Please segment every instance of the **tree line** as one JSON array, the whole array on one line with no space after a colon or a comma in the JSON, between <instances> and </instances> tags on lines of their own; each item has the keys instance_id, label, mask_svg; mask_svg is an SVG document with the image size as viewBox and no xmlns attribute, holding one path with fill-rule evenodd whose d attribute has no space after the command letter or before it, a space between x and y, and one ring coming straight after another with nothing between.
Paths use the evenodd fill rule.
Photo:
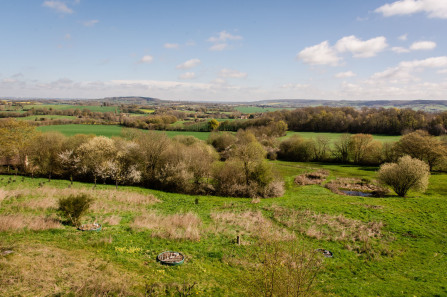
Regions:
<instances>
[{"instance_id":1,"label":"tree line","mask_svg":"<svg viewBox=\"0 0 447 297\"><path fill-rule=\"evenodd\" d=\"M350 107L335 107L320 106L316 107L305 107L292 110L283 110L266 113L261 116L271 118L277 121L282 120L287 123L289 130L296 131L325 132L352 133L399 135L409 131L413 131L421 129L427 131L433 135L442 135L446 134L447 128L447 112L442 112L432 113L421 111L417 111L410 109L384 108L365 108L358 109Z\"/></svg>"},{"instance_id":2,"label":"tree line","mask_svg":"<svg viewBox=\"0 0 447 297\"><path fill-rule=\"evenodd\" d=\"M344 134L332 143L328 137L321 136L311 139L305 139L296 135L282 141L276 151L279 159L291 161L302 161L306 162L310 161L325 162L352 163L362 165L379 165L386 162L395 162L401 157L407 155L423 161L428 164L430 169L447 170L447 138L436 137L423 130L418 130L402 136L399 141L395 142L384 143L380 141L374 140L372 134Z\"/></svg>"},{"instance_id":3,"label":"tree line","mask_svg":"<svg viewBox=\"0 0 447 297\"><path fill-rule=\"evenodd\" d=\"M117 185L140 185L145 187L180 193L246 197L272 197L281 196L283 192L283 183L275 178L271 166L265 159L267 152L251 132L241 131L234 135L235 142L224 161L220 159L214 147L191 136L178 136L171 139L166 134L153 131L144 131L133 129L126 129L122 136L110 138L99 136L78 134L69 138L58 132L41 133L25 122L12 119L0 120L0 157L6 170L14 169L17 173L34 176L47 176L50 182L54 177L85 181L111 183Z\"/></svg>"}]
</instances>

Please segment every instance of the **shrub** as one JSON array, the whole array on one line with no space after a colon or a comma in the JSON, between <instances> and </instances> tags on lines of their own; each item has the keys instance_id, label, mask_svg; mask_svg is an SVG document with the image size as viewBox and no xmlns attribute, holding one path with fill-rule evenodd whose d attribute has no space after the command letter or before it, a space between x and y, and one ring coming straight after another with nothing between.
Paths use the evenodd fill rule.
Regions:
<instances>
[{"instance_id":1,"label":"shrub","mask_svg":"<svg viewBox=\"0 0 447 297\"><path fill-rule=\"evenodd\" d=\"M73 226L79 226L80 224L81 217L87 212L93 201L93 199L88 195L84 193L76 195L71 195L65 198L61 198L58 203L58 209L64 217L68 219Z\"/></svg>"},{"instance_id":2,"label":"shrub","mask_svg":"<svg viewBox=\"0 0 447 297\"><path fill-rule=\"evenodd\" d=\"M305 140L298 136L295 135L281 142L279 147L278 158L283 160L292 161L302 161L304 162L312 160L313 156L313 145L312 141Z\"/></svg>"},{"instance_id":3,"label":"shrub","mask_svg":"<svg viewBox=\"0 0 447 297\"><path fill-rule=\"evenodd\" d=\"M249 254L249 257L256 259L257 265L250 266L250 272L247 276L246 287L248 296L314 296L318 294L315 288L323 263L321 256L298 243L294 241L289 243L288 247L284 247L274 242L268 241L262 241L254 254Z\"/></svg>"},{"instance_id":4,"label":"shrub","mask_svg":"<svg viewBox=\"0 0 447 297\"><path fill-rule=\"evenodd\" d=\"M401 197L405 197L407 193L410 189L417 190L424 192L428 186L430 170L428 165L424 162L415 158L414 159L409 156L400 157L397 163L386 163L381 166L378 172L378 179L382 182L392 187L395 192Z\"/></svg>"}]
</instances>

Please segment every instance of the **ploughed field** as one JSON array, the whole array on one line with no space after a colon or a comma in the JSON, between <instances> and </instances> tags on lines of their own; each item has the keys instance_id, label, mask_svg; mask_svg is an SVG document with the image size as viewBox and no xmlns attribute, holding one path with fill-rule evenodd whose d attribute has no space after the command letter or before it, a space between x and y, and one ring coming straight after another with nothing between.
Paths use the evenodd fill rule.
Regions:
<instances>
[{"instance_id":1,"label":"ploughed field","mask_svg":"<svg viewBox=\"0 0 447 297\"><path fill-rule=\"evenodd\" d=\"M0 296L38 296L51 294L144 296L160 287L176 292L192 286L193 295L210 296L244 296L253 272L257 267L254 263L260 242L266 237L279 246L297 244L306 251L325 249L333 253L333 258L322 258L321 270L316 279L313 295L332 296L447 296L447 254L446 250L447 218L447 174L431 174L429 188L425 194L411 192L407 198L400 198L393 193L384 198L361 197L339 195L320 185L299 186L293 182L297 175L319 169L330 171L326 181L347 177L374 179L377 167L272 161L273 166L286 183L286 192L283 197L255 200L249 199L176 194L134 187L121 187L117 190L112 185L99 185L94 191L91 184L75 182L73 186L67 181L4 175L0 176ZM83 219L84 223L101 223L103 228L98 232L83 232L62 223L56 210L58 198L78 193L87 193L95 199L90 211ZM176 251L186 255L182 266L163 266L155 260L162 251ZM241 241L238 246L235 239L239 235Z\"/></svg>"}]
</instances>

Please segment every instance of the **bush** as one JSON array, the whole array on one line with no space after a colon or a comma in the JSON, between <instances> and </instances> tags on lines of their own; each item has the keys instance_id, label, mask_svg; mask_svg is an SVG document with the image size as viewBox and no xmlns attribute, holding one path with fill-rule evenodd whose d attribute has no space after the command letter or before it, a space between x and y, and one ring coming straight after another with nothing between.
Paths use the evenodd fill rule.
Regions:
<instances>
[{"instance_id":1,"label":"bush","mask_svg":"<svg viewBox=\"0 0 447 297\"><path fill-rule=\"evenodd\" d=\"M428 186L430 170L428 165L424 162L415 158L414 159L407 155L398 159L398 163L386 163L381 166L378 172L378 179L382 182L392 187L395 192L401 197L405 197L407 193L410 189L416 190L424 192Z\"/></svg>"},{"instance_id":2,"label":"bush","mask_svg":"<svg viewBox=\"0 0 447 297\"><path fill-rule=\"evenodd\" d=\"M313 159L313 145L312 141L305 140L298 136L295 135L281 142L279 147L278 158L283 160L300 162L300 161L304 162L309 161Z\"/></svg>"},{"instance_id":3,"label":"bush","mask_svg":"<svg viewBox=\"0 0 447 297\"><path fill-rule=\"evenodd\" d=\"M273 241L267 240L268 241L261 240L260 246L256 248L254 253L249 253L248 257L256 261L256 265L249 267L249 272L246 279L242 280L246 288L248 296L312 296L319 295L314 285L319 281L319 276L323 266L323 261L320 255L308 248L303 246L297 242L288 242L288 246L283 246Z\"/></svg>"},{"instance_id":4,"label":"bush","mask_svg":"<svg viewBox=\"0 0 447 297\"><path fill-rule=\"evenodd\" d=\"M85 194L80 194L76 195L71 195L65 198L61 198L58 203L58 209L66 219L68 219L73 226L79 226L81 218L88 210L92 204L93 200L89 195Z\"/></svg>"}]
</instances>

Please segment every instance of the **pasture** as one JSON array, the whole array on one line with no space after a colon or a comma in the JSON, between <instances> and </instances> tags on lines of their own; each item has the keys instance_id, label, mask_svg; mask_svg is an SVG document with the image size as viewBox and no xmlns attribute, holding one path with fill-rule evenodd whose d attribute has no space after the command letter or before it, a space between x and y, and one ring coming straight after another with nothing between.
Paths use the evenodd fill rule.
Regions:
<instances>
[{"instance_id":1,"label":"pasture","mask_svg":"<svg viewBox=\"0 0 447 297\"><path fill-rule=\"evenodd\" d=\"M60 125L42 126L37 128L38 130L43 132L50 131L58 131L67 136L71 136L77 134L90 134L101 135L109 137L115 136L119 136L124 128L116 125L82 125L70 124L68 125ZM288 131L286 136L285 136L280 139L284 139L296 134L304 138L315 138L319 136L324 136L329 138L332 142L339 138L344 133L327 133L305 132L298 132ZM159 131L162 133L166 133L169 137L173 137L177 135L191 135L199 139L204 140L208 139L210 132L181 131ZM399 140L400 136L377 135L373 135L374 139L384 142L391 142Z\"/></svg>"},{"instance_id":2,"label":"pasture","mask_svg":"<svg viewBox=\"0 0 447 297\"><path fill-rule=\"evenodd\" d=\"M12 254L0 256L1 275L0 290L2 296L23 295L44 295L49 292L62 295L74 292L79 295L123 295L144 296L152 286L195 284L193 293L200 296L244 296L252 268L250 263L261 237L267 234L283 245L291 244L286 235L294 234L296 243L308 250L324 248L333 252L334 258L325 258L315 284L316 295L353 296L443 296L447 294L446 262L447 207L445 201L447 194L447 174L435 174L431 175L429 190L424 194L411 192L408 198L400 198L392 194L384 198L375 198L338 195L319 185L298 186L293 183L295 175L321 168L330 170L329 180L338 177L374 178L376 168L346 165L284 162L270 162L286 183L285 196L254 201L250 199L176 194L135 187L121 187L117 190L108 185L99 185L96 190L91 190L91 184L76 182L71 188L68 181L54 180L48 183L46 179L0 175L0 253L11 249ZM101 232L82 232L60 223L56 209L57 199L78 192L84 192L96 198L91 211L83 221L103 223ZM187 257L184 265L176 267L161 266L155 259L157 254L166 250L182 251ZM237 234L241 235L243 244L237 245L234 241Z\"/></svg>"},{"instance_id":3,"label":"pasture","mask_svg":"<svg viewBox=\"0 0 447 297\"><path fill-rule=\"evenodd\" d=\"M24 106L24 110L28 110L33 108L38 109L42 109L65 110L71 109L73 110L77 109L81 110L86 109L93 112L120 112L119 107L115 106L110 106L88 105L80 105L60 104L36 104L32 105L26 105Z\"/></svg>"},{"instance_id":4,"label":"pasture","mask_svg":"<svg viewBox=\"0 0 447 297\"><path fill-rule=\"evenodd\" d=\"M268 112L277 111L285 109L289 109L291 110L295 108L285 108L273 107L269 107L249 106L237 106L233 108L240 112L245 114L258 113Z\"/></svg>"},{"instance_id":5,"label":"pasture","mask_svg":"<svg viewBox=\"0 0 447 297\"><path fill-rule=\"evenodd\" d=\"M86 125L71 124L67 125L59 125L41 126L36 129L42 132L54 131L58 131L67 136L72 136L76 134L93 134L99 136L108 136L106 137L120 136L124 128L120 126L116 125ZM180 131L157 131L161 133L166 133L169 137L173 137L179 135L183 135L187 136L190 135L202 140L206 140L211 132L202 132Z\"/></svg>"}]
</instances>

